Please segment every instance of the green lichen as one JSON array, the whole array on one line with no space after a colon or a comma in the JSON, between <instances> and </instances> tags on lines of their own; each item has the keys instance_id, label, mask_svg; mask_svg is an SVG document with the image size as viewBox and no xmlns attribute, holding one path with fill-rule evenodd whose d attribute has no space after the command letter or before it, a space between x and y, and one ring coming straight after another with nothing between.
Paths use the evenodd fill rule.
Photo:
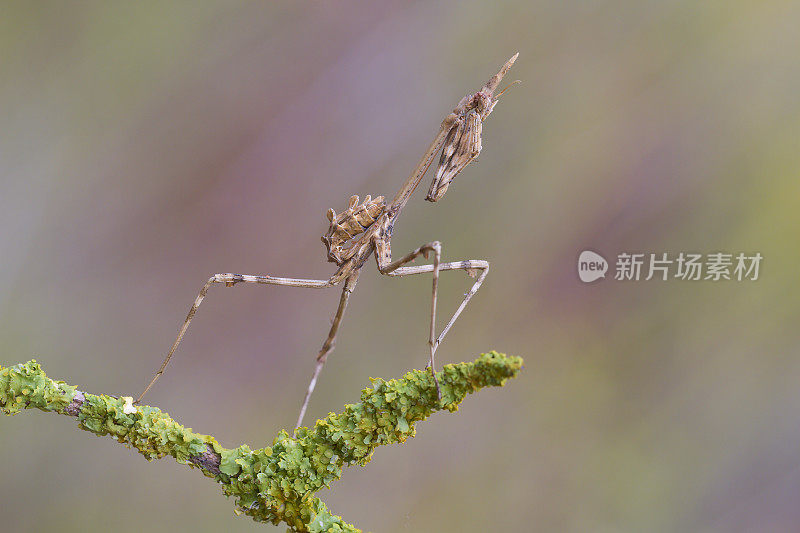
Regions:
<instances>
[{"instance_id":1,"label":"green lichen","mask_svg":"<svg viewBox=\"0 0 800 533\"><path fill-rule=\"evenodd\" d=\"M100 436L109 435L121 442L137 450L149 460L157 459L169 455L175 458L179 463L190 464L189 459L202 453L207 450L207 444L216 447L220 447L213 437L197 434L174 421L169 415L156 408L148 406L139 406L135 413L129 414L124 413L125 400L104 395L96 396L87 394L78 416L81 428Z\"/></svg>"},{"instance_id":2,"label":"green lichen","mask_svg":"<svg viewBox=\"0 0 800 533\"><path fill-rule=\"evenodd\" d=\"M313 429L300 428L295 439L282 430L269 447L253 450L245 445L232 449L223 448L213 437L195 433L179 424L157 408L140 405L133 411L124 399L80 393L73 387L48 379L35 361L7 368L0 367L0 408L9 415L27 407L76 415L81 428L100 436L109 435L138 451L149 460L169 455L181 463L201 468L206 475L222 483L224 494L236 498L236 511L261 522L282 523L299 532L354 532L359 530L331 513L315 493L341 477L343 466L353 464L366 465L377 446L404 441L416 433L415 425L437 410L455 411L467 395L483 387L504 385L506 380L517 375L523 365L521 359L490 351L473 362L448 365L438 375L443 399L438 399L433 379L428 371L412 371L395 380L372 379L372 388L363 389L360 403L345 406L341 414L332 413L316 422ZM204 454L219 458L218 467L197 459Z\"/></svg>"},{"instance_id":3,"label":"green lichen","mask_svg":"<svg viewBox=\"0 0 800 533\"><path fill-rule=\"evenodd\" d=\"M60 412L71 402L77 387L67 385L64 381L54 381L48 378L41 370L40 366L34 359L24 364L19 364L9 368L0 368L0 406L5 414L10 415L17 414L21 409L36 408L46 411Z\"/></svg>"}]
</instances>

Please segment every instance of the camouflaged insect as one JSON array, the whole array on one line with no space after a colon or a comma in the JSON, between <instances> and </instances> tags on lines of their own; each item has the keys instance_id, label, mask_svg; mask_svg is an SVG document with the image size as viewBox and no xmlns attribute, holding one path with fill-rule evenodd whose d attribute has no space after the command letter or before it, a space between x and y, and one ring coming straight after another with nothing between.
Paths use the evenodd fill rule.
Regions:
<instances>
[{"instance_id":1,"label":"camouflaged insect","mask_svg":"<svg viewBox=\"0 0 800 533\"><path fill-rule=\"evenodd\" d=\"M475 93L462 98L458 105L443 120L436 135L417 165L391 201L387 203L382 195L374 199L367 195L360 204L358 196L352 196L346 210L338 214L332 209L328 210L329 229L322 239L326 247L328 260L338 265L336 272L326 279L307 279L261 275L222 273L212 275L200 290L159 369L134 404L138 404L163 372L184 336L192 320L212 285L219 284L232 287L240 283L246 283L311 288L330 288L344 282L337 310L327 336L316 358L316 364L303 401L295 428L301 427L308 403L322 368L335 344L336 336L350 296L355 289L361 269L373 254L380 274L399 277L428 273L432 274L431 308L428 341L430 353L428 366L439 396L441 392L436 376L434 355L437 348L483 282L489 270L489 262L480 258L441 262L441 243L433 241L424 244L393 261L390 243L395 223L407 202L416 189L438 152L442 150L439 166L427 197L432 202L441 199L455 176L477 157L481 150L482 123L492 111L501 93L495 95L495 90L518 57L516 53ZM476 279L440 333L436 335L436 315L439 272L461 270ZM427 256L433 254L433 263L409 266L418 256Z\"/></svg>"}]
</instances>

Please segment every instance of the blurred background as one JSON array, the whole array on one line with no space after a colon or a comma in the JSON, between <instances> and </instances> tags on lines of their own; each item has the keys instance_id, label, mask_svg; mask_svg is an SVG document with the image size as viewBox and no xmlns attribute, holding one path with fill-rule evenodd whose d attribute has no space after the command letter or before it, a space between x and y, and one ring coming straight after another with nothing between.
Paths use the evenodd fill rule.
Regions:
<instances>
[{"instance_id":1,"label":"blurred background","mask_svg":"<svg viewBox=\"0 0 800 533\"><path fill-rule=\"evenodd\" d=\"M777 532L800 530L800 358L800 284L797 277L800 182L800 6L795 2L315 2L2 2L0 10L0 365L38 359L48 374L91 392L136 396L155 372L203 281L217 271L326 279L333 271L321 242L328 207L343 210L350 194L392 196L413 168L447 112L519 50L510 80L519 79L484 125L483 152L436 205L423 201L427 177L399 220L392 244L398 254L437 238L447 259L486 258L492 273L437 353L439 364L469 360L491 349L525 357L524 374L504 387L468 397L458 414L434 414L405 445L380 448L367 468L351 467L321 498L342 518L370 531ZM76 430L74 419L34 412L0 420L0 495L4 531L142 531L283 531L237 517L214 483L168 458L152 463L111 441ZM228 445L268 445L281 428L291 429L339 292L241 285L233 289L213 288L165 375L146 398L183 423ZM425 365L430 278L381 278L371 262L365 269L307 414L308 423L356 399L370 376L393 378ZM613 262L618 253L762 253L758 281L579 281L575 262L583 249L595 250ZM441 278L440 326L471 283L463 273L448 273Z\"/></svg>"}]
</instances>

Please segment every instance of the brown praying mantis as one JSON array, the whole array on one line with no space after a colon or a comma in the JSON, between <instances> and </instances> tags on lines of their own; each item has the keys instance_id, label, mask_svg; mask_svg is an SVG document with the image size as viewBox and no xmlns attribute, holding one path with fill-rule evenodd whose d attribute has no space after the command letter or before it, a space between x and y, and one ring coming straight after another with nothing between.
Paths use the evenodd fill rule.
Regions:
<instances>
[{"instance_id":1,"label":"brown praying mantis","mask_svg":"<svg viewBox=\"0 0 800 533\"><path fill-rule=\"evenodd\" d=\"M434 357L437 348L485 279L490 268L486 260L466 260L441 263L441 244L437 241L430 242L393 261L390 242L396 220L432 162L437 152L442 149L438 168L425 200L436 202L442 198L455 177L481 152L482 123L489 116L505 89L498 94L493 94L519 55L515 54L503 66L500 71L489 79L478 92L464 97L440 125L439 131L412 173L388 206L383 196L373 199L367 195L360 204L358 196L351 196L347 210L338 214L332 209L328 209L329 231L321 238L327 249L328 260L339 267L328 280L286 278L267 275L252 275L225 273L212 275L201 289L161 366L135 403L139 403L163 372L184 336L192 319L213 284L220 283L230 288L239 283L250 283L320 289L333 287L344 282L337 310L328 334L316 358L316 364L301 407L295 430L300 427L319 375L333 347L348 301L356 286L361 269L373 253L376 259L378 270L382 275L403 276L432 273L432 292L429 340L430 355L428 364L441 400L441 393L435 371ZM439 272L463 269L475 281L440 334L436 337L436 313ZM429 253L433 253L433 263L419 266L404 266L422 255L427 259Z\"/></svg>"}]
</instances>

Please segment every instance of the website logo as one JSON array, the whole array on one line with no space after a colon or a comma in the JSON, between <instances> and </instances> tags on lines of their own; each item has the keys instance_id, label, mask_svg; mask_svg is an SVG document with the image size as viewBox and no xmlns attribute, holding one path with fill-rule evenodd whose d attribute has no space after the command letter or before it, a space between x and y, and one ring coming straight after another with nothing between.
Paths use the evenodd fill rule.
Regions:
<instances>
[{"instance_id":1,"label":"website logo","mask_svg":"<svg viewBox=\"0 0 800 533\"><path fill-rule=\"evenodd\" d=\"M601 278L605 278L605 274L608 269L608 262L600 255L590 250L586 250L580 253L578 260L578 274L582 282L589 283L595 281Z\"/></svg>"},{"instance_id":2,"label":"website logo","mask_svg":"<svg viewBox=\"0 0 800 533\"><path fill-rule=\"evenodd\" d=\"M646 281L653 280L666 281L670 279L685 281L758 281L763 256L758 252L752 254L717 252L707 254L682 252L677 254L661 253L635 253L621 252L616 257L613 277L614 281ZM609 267L608 263L602 255L592 251L586 250L581 252L578 261L578 274L582 282L589 283L605 277Z\"/></svg>"}]
</instances>

